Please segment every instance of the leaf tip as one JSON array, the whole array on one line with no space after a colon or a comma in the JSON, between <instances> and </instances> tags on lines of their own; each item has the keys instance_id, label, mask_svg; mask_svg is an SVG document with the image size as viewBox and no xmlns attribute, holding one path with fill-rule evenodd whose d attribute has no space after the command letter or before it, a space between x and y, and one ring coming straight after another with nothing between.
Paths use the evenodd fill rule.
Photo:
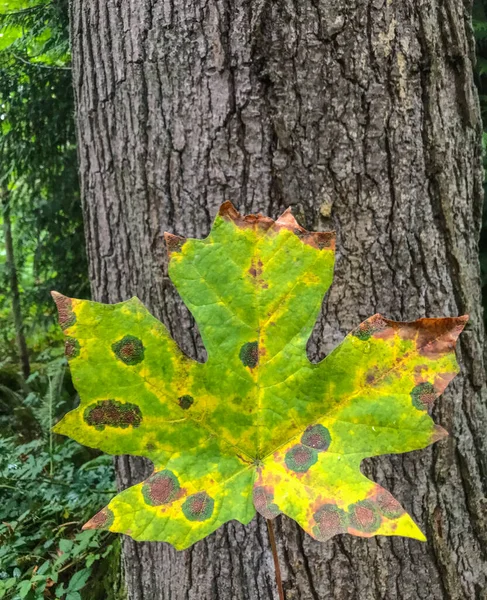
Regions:
<instances>
[{"instance_id":1,"label":"leaf tip","mask_svg":"<svg viewBox=\"0 0 487 600\"><path fill-rule=\"evenodd\" d=\"M334 250L336 234L334 231L324 232L310 232L300 225L292 213L292 208L288 207L278 218L276 221L276 227L287 229L292 231L301 238L304 243L315 247L320 250L325 248Z\"/></svg>"},{"instance_id":2,"label":"leaf tip","mask_svg":"<svg viewBox=\"0 0 487 600\"><path fill-rule=\"evenodd\" d=\"M91 518L88 522L83 525L82 530L109 529L113 523L114 519L114 515L112 511L107 507L105 507Z\"/></svg>"},{"instance_id":3,"label":"leaf tip","mask_svg":"<svg viewBox=\"0 0 487 600\"><path fill-rule=\"evenodd\" d=\"M229 201L225 201L220 207L217 215L225 219L229 219L235 221L241 218L242 216L233 204L233 203Z\"/></svg>"},{"instance_id":4,"label":"leaf tip","mask_svg":"<svg viewBox=\"0 0 487 600\"><path fill-rule=\"evenodd\" d=\"M288 207L278 218L276 221L276 224L293 228L300 230L301 232L305 232L304 228L299 224L292 213L292 208Z\"/></svg>"},{"instance_id":5,"label":"leaf tip","mask_svg":"<svg viewBox=\"0 0 487 600\"><path fill-rule=\"evenodd\" d=\"M427 539L423 532L418 528L415 540L416 539L421 542L427 542Z\"/></svg>"},{"instance_id":6,"label":"leaf tip","mask_svg":"<svg viewBox=\"0 0 487 600\"><path fill-rule=\"evenodd\" d=\"M56 304L57 304L67 297L53 289L50 293L51 293L51 296Z\"/></svg>"},{"instance_id":7,"label":"leaf tip","mask_svg":"<svg viewBox=\"0 0 487 600\"><path fill-rule=\"evenodd\" d=\"M60 425L62 420L62 418L59 422L52 426L52 431L55 433L61 433L61 429Z\"/></svg>"},{"instance_id":8,"label":"leaf tip","mask_svg":"<svg viewBox=\"0 0 487 600\"><path fill-rule=\"evenodd\" d=\"M187 238L169 233L165 231L164 236L166 245L169 257L170 255L176 252L180 252L183 246L187 240Z\"/></svg>"},{"instance_id":9,"label":"leaf tip","mask_svg":"<svg viewBox=\"0 0 487 600\"><path fill-rule=\"evenodd\" d=\"M439 425L435 425L434 429L432 434L431 443L434 443L443 439L449 436L449 434L444 428Z\"/></svg>"},{"instance_id":10,"label":"leaf tip","mask_svg":"<svg viewBox=\"0 0 487 600\"><path fill-rule=\"evenodd\" d=\"M52 291L51 295L57 307L58 313L58 320L61 327L64 330L70 327L76 323L76 316L73 310L72 303L73 305L72 299L68 297L63 295L56 291Z\"/></svg>"}]
</instances>

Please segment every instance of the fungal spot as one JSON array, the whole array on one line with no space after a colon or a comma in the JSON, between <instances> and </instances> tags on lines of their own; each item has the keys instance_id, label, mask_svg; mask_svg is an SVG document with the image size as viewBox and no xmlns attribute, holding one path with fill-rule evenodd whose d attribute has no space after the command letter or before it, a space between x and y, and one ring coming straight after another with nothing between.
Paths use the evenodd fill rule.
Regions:
<instances>
[{"instance_id":1,"label":"fungal spot","mask_svg":"<svg viewBox=\"0 0 487 600\"><path fill-rule=\"evenodd\" d=\"M139 407L135 404L129 403L122 403L112 399L107 399L87 407L84 412L84 419L87 424L94 427L99 431L103 431L106 426L117 427L125 429L130 426L138 428L142 420L142 414Z\"/></svg>"},{"instance_id":2,"label":"fungal spot","mask_svg":"<svg viewBox=\"0 0 487 600\"><path fill-rule=\"evenodd\" d=\"M288 468L293 471L302 473L308 471L309 468L317 462L318 456L316 450L313 449L301 444L299 444L290 448L285 455L285 462Z\"/></svg>"},{"instance_id":3,"label":"fungal spot","mask_svg":"<svg viewBox=\"0 0 487 600\"><path fill-rule=\"evenodd\" d=\"M380 490L375 498L375 501L381 512L384 516L390 519L395 519L399 517L404 514L404 510L397 500L390 494L384 490Z\"/></svg>"},{"instance_id":4,"label":"fungal spot","mask_svg":"<svg viewBox=\"0 0 487 600\"><path fill-rule=\"evenodd\" d=\"M366 383L370 385L374 384L374 383L376 380L378 372L378 369L376 368L372 368L371 370L367 372L366 379Z\"/></svg>"},{"instance_id":5,"label":"fungal spot","mask_svg":"<svg viewBox=\"0 0 487 600\"><path fill-rule=\"evenodd\" d=\"M184 395L178 398L178 403L180 407L184 410L188 409L192 406L194 402L194 398L192 396L188 395Z\"/></svg>"},{"instance_id":6,"label":"fungal spot","mask_svg":"<svg viewBox=\"0 0 487 600\"><path fill-rule=\"evenodd\" d=\"M316 424L307 428L301 438L301 443L320 452L321 451L325 451L329 448L331 441L331 436L329 430L321 424Z\"/></svg>"},{"instance_id":7,"label":"fungal spot","mask_svg":"<svg viewBox=\"0 0 487 600\"><path fill-rule=\"evenodd\" d=\"M70 360L78 356L80 351L80 346L78 340L72 337L67 337L65 341L65 356Z\"/></svg>"},{"instance_id":8,"label":"fungal spot","mask_svg":"<svg viewBox=\"0 0 487 600\"><path fill-rule=\"evenodd\" d=\"M70 298L63 296L57 293L54 297L57 306L58 312L58 317L59 323L62 329L65 330L70 327L76 323L76 316L72 309L72 301Z\"/></svg>"},{"instance_id":9,"label":"fungal spot","mask_svg":"<svg viewBox=\"0 0 487 600\"><path fill-rule=\"evenodd\" d=\"M274 497L272 488L262 486L258 486L253 488L253 500L256 510L263 516L268 519L272 519L281 514L279 507L274 502Z\"/></svg>"},{"instance_id":10,"label":"fungal spot","mask_svg":"<svg viewBox=\"0 0 487 600\"><path fill-rule=\"evenodd\" d=\"M254 342L249 342L243 345L240 350L239 357L245 367L254 368L258 365L259 355L258 342L256 341Z\"/></svg>"},{"instance_id":11,"label":"fungal spot","mask_svg":"<svg viewBox=\"0 0 487 600\"><path fill-rule=\"evenodd\" d=\"M437 397L437 394L434 387L431 383L427 382L423 382L414 387L411 393L411 397L413 406L419 410L426 410L430 409L433 405Z\"/></svg>"},{"instance_id":12,"label":"fungal spot","mask_svg":"<svg viewBox=\"0 0 487 600\"><path fill-rule=\"evenodd\" d=\"M146 450L151 452L155 450L156 449L156 445L152 442L148 442L146 445Z\"/></svg>"},{"instance_id":13,"label":"fungal spot","mask_svg":"<svg viewBox=\"0 0 487 600\"><path fill-rule=\"evenodd\" d=\"M92 529L109 529L114 521L114 514L107 506L93 517L83 526L83 530Z\"/></svg>"},{"instance_id":14,"label":"fungal spot","mask_svg":"<svg viewBox=\"0 0 487 600\"><path fill-rule=\"evenodd\" d=\"M263 264L260 258L257 262L253 261L251 267L248 271L249 275L253 278L259 278L262 273Z\"/></svg>"},{"instance_id":15,"label":"fungal spot","mask_svg":"<svg viewBox=\"0 0 487 600\"><path fill-rule=\"evenodd\" d=\"M374 334L384 330L387 326L387 324L384 320L379 314L370 318L366 321L360 324L352 333L352 335L362 341L366 341L370 339Z\"/></svg>"},{"instance_id":16,"label":"fungal spot","mask_svg":"<svg viewBox=\"0 0 487 600\"><path fill-rule=\"evenodd\" d=\"M369 533L376 531L380 524L381 520L380 516L373 502L366 500L362 500L349 507L349 517L351 526L358 531Z\"/></svg>"},{"instance_id":17,"label":"fungal spot","mask_svg":"<svg viewBox=\"0 0 487 600\"><path fill-rule=\"evenodd\" d=\"M313 529L313 533L318 540L325 541L337 534L346 532L347 528L347 514L335 504L325 504L319 508L317 512L313 516L316 523L315 527Z\"/></svg>"},{"instance_id":18,"label":"fungal spot","mask_svg":"<svg viewBox=\"0 0 487 600\"><path fill-rule=\"evenodd\" d=\"M128 365L135 365L141 362L144 358L145 349L141 340L134 336L130 335L126 335L120 340L112 345L112 350L121 361Z\"/></svg>"},{"instance_id":19,"label":"fungal spot","mask_svg":"<svg viewBox=\"0 0 487 600\"><path fill-rule=\"evenodd\" d=\"M191 521L197 521L201 522L207 520L212 516L214 508L214 500L205 492L200 492L188 497L182 506L182 510L186 518Z\"/></svg>"},{"instance_id":20,"label":"fungal spot","mask_svg":"<svg viewBox=\"0 0 487 600\"><path fill-rule=\"evenodd\" d=\"M168 470L163 470L152 475L145 481L142 487L142 492L145 502L152 506L157 506L169 503L176 499L180 491L180 487L178 479L172 471Z\"/></svg>"}]
</instances>

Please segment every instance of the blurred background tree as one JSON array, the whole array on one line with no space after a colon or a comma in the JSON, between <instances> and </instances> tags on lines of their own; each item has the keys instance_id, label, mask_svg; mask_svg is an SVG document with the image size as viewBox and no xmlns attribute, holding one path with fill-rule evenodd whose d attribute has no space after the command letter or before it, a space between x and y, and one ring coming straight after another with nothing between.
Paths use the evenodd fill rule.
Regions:
<instances>
[{"instance_id":1,"label":"blurred background tree","mask_svg":"<svg viewBox=\"0 0 487 600\"><path fill-rule=\"evenodd\" d=\"M58 334L53 327L54 311L49 292L53 289L63 289L70 295L86 297L89 293L78 180L69 47L67 1L4 2L0 25L3 34L0 40L0 114L1 124L0 157L2 172L0 181L5 232L10 232L13 248L0 256L1 263L0 328L2 339L2 361L21 355L24 376L28 375L27 358L19 342L23 333L28 339L29 354L33 356L41 349L50 334ZM13 273L18 281L21 320L10 310L17 297Z\"/></svg>"}]
</instances>

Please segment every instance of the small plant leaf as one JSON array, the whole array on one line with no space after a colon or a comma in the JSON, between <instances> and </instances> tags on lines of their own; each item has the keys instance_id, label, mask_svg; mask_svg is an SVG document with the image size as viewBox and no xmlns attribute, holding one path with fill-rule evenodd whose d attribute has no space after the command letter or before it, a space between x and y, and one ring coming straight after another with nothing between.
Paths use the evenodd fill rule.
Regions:
<instances>
[{"instance_id":1,"label":"small plant leaf","mask_svg":"<svg viewBox=\"0 0 487 600\"><path fill-rule=\"evenodd\" d=\"M112 306L69 298L53 292L66 338L66 352L81 402L56 425L55 431L112 454L128 454L147 457L154 463L154 473L143 482L120 493L85 526L125 533L137 540L166 541L183 550L233 518L246 525L258 511L268 519L282 513L296 520L311 536L321 541L345 532L360 536L399 535L425 540L419 528L390 493L360 473L363 458L422 449L447 434L428 415L434 401L459 370L453 349L468 317L424 319L409 323L394 322L377 314L356 327L332 353L319 363L310 363L305 348L333 276L335 234L304 231L288 210L276 221L261 215L241 216L230 203L224 203L206 240L186 239L166 233L170 277L197 322L209 358L202 364L184 356L163 325L135 298Z\"/></svg>"}]
</instances>

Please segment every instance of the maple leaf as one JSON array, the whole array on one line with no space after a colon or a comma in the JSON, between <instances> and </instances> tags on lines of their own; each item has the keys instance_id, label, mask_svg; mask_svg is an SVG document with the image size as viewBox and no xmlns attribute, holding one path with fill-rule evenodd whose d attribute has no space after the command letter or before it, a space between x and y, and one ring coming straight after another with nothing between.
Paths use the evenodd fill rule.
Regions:
<instances>
[{"instance_id":1,"label":"maple leaf","mask_svg":"<svg viewBox=\"0 0 487 600\"><path fill-rule=\"evenodd\" d=\"M344 531L358 536L399 535L425 540L417 525L390 493L360 473L362 459L388 453L401 453L426 447L447 433L430 419L428 410L458 371L453 347L468 317L424 319L409 323L394 322L376 314L354 329L335 350L319 363L310 363L305 348L333 275L335 234L304 231L288 210L276 221L261 215L241 216L229 202L222 205L207 239L186 239L167 234L170 278L196 320L209 357L203 364L184 356L163 325L135 298L112 306L69 298L53 292L66 338L66 352L81 402L56 425L55 431L112 454L144 455L155 464L152 476L119 494L84 527L103 528L130 535L137 540L166 541L183 550L233 518L247 525L258 510L267 519L283 513L297 521L311 536L322 541Z\"/></svg>"}]
</instances>

